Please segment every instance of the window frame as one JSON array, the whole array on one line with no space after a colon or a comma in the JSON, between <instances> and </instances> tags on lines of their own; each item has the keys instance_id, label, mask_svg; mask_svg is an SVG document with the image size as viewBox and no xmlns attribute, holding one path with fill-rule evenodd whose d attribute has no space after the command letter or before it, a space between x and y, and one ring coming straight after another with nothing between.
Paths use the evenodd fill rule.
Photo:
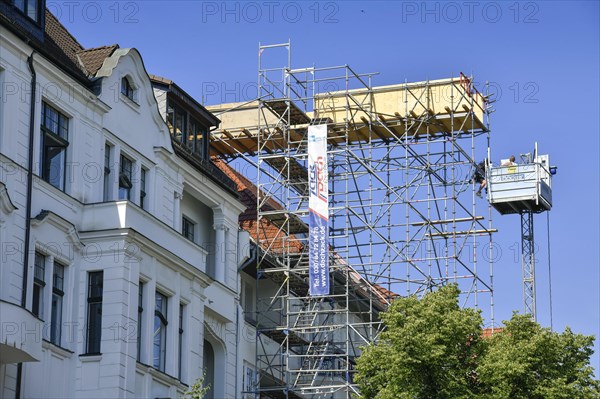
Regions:
<instances>
[{"instance_id":1,"label":"window frame","mask_svg":"<svg viewBox=\"0 0 600 399\"><path fill-rule=\"evenodd\" d=\"M243 392L245 393L243 397L246 399L254 398L254 393L257 380L258 376L257 370L252 366L245 362L244 361L243 388Z\"/></svg>"},{"instance_id":2,"label":"window frame","mask_svg":"<svg viewBox=\"0 0 600 399\"><path fill-rule=\"evenodd\" d=\"M155 295L154 328L153 337L153 353L152 364L154 368L162 372L165 372L166 367L167 347L168 309L168 302L169 298L164 294L156 290ZM156 358L157 344L157 335L158 337L158 359ZM161 308L158 307L158 302L159 296L161 299Z\"/></svg>"},{"instance_id":3,"label":"window frame","mask_svg":"<svg viewBox=\"0 0 600 399\"><path fill-rule=\"evenodd\" d=\"M118 200L124 200L131 201L131 197L132 189L134 188L133 181L134 160L122 152L121 151L119 161L119 191ZM124 170L124 160L129 163L129 171ZM122 198L122 194L124 191L126 194L126 198Z\"/></svg>"},{"instance_id":4,"label":"window frame","mask_svg":"<svg viewBox=\"0 0 600 399\"><path fill-rule=\"evenodd\" d=\"M41 320L44 320L44 295L46 283L45 279L47 256L36 250L34 257L34 272L33 283L31 313ZM41 257L41 265L37 262ZM38 270L41 270L41 274L38 274Z\"/></svg>"},{"instance_id":5,"label":"window frame","mask_svg":"<svg viewBox=\"0 0 600 399\"><path fill-rule=\"evenodd\" d=\"M46 101L42 101L42 119L40 125L40 134L41 138L40 149L40 161L39 174L42 179L54 187L64 192L66 190L67 152L69 145L68 139L69 135L70 118ZM58 148L62 157L61 174L58 178L58 186L53 183L51 166L49 152L50 148ZM48 115L49 110L56 114L58 120L54 121ZM53 126L48 126L48 117L50 121L56 123L56 131L54 131ZM50 142L55 145L49 145ZM64 133L65 138L61 133Z\"/></svg>"},{"instance_id":6,"label":"window frame","mask_svg":"<svg viewBox=\"0 0 600 399\"><path fill-rule=\"evenodd\" d=\"M183 346L184 332L185 334L184 327L184 314L186 306L184 303L180 303L179 308L179 317L178 340L179 338L178 345L178 379L182 382L183 368Z\"/></svg>"},{"instance_id":7,"label":"window frame","mask_svg":"<svg viewBox=\"0 0 600 399\"><path fill-rule=\"evenodd\" d=\"M20 12L28 18L33 21L37 24L41 24L42 20L42 16L43 2L39 0L21 0L23 4L23 9L17 4L16 0L10 0L9 3ZM36 14L34 19L30 14L29 4L34 3L36 6L33 12Z\"/></svg>"},{"instance_id":8,"label":"window frame","mask_svg":"<svg viewBox=\"0 0 600 399\"><path fill-rule=\"evenodd\" d=\"M136 358L138 362L141 362L142 338L143 320L143 312L144 286L145 286L144 282L140 281L138 287L138 309L137 332L137 353Z\"/></svg>"},{"instance_id":9,"label":"window frame","mask_svg":"<svg viewBox=\"0 0 600 399\"><path fill-rule=\"evenodd\" d=\"M182 214L181 233L185 238L194 243L196 243L195 238L196 240L196 229L197 223L196 223L188 217ZM191 230L190 230L188 226L191 226ZM191 233L191 239L190 236L190 231Z\"/></svg>"},{"instance_id":10,"label":"window frame","mask_svg":"<svg viewBox=\"0 0 600 399\"><path fill-rule=\"evenodd\" d=\"M127 76L123 76L121 79L121 86L120 91L122 95L123 95L133 102L136 102L135 98L135 94L136 90L134 86L131 82L131 79Z\"/></svg>"},{"instance_id":11,"label":"window frame","mask_svg":"<svg viewBox=\"0 0 600 399\"><path fill-rule=\"evenodd\" d=\"M103 194L103 201L105 202L110 201L111 197L111 191L112 185L110 179L110 175L112 170L111 166L112 154L114 146L107 142L105 142L104 165L104 172L103 177L104 181Z\"/></svg>"},{"instance_id":12,"label":"window frame","mask_svg":"<svg viewBox=\"0 0 600 399\"><path fill-rule=\"evenodd\" d=\"M147 182L149 171L149 169L148 169L143 166L141 166L140 173L140 185L139 189L140 193L140 207L145 210L147 209L148 204L146 199L147 195Z\"/></svg>"},{"instance_id":13,"label":"window frame","mask_svg":"<svg viewBox=\"0 0 600 399\"><path fill-rule=\"evenodd\" d=\"M166 122L173 139L194 154L204 159L208 159L208 137L210 128L206 126L188 110L178 102L169 98L167 101L167 107ZM177 135L178 116L181 116L183 130Z\"/></svg>"},{"instance_id":14,"label":"window frame","mask_svg":"<svg viewBox=\"0 0 600 399\"><path fill-rule=\"evenodd\" d=\"M104 281L104 271L88 271L87 304L86 343L85 352L89 355L96 355L101 354L102 324L103 289ZM98 328L92 333L92 310L94 305L99 305L100 324L96 327L96 319L94 319L94 327ZM99 276L99 295L91 296L94 293L92 285L95 276Z\"/></svg>"},{"instance_id":15,"label":"window frame","mask_svg":"<svg viewBox=\"0 0 600 399\"><path fill-rule=\"evenodd\" d=\"M63 312L64 294L64 286L66 266L55 260L53 265L52 284L51 313L50 340L54 345L61 346ZM57 274L57 270L61 270L60 283L60 287L58 287ZM59 306L58 311L55 307L55 299Z\"/></svg>"}]
</instances>

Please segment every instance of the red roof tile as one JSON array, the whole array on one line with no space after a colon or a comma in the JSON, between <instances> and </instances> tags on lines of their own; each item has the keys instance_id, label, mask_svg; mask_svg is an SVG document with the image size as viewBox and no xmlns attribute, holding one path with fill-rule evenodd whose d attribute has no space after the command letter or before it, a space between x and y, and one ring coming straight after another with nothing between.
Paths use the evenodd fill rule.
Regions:
<instances>
[{"instance_id":1,"label":"red roof tile","mask_svg":"<svg viewBox=\"0 0 600 399\"><path fill-rule=\"evenodd\" d=\"M484 328L482 334L482 338L489 338L493 336L495 334L497 334L503 330L503 328L493 328L495 329L489 328Z\"/></svg>"},{"instance_id":2,"label":"red roof tile","mask_svg":"<svg viewBox=\"0 0 600 399\"><path fill-rule=\"evenodd\" d=\"M275 252L290 251L294 253L301 253L303 249L303 244L299 238L294 235L286 236L280 232L280 228L264 217L260 220L260 224L257 229L257 187L248 179L228 164L221 160L216 158L212 162L219 168L232 180L236 183L241 202L246 206L245 211L240 215L239 220L240 227L249 233L252 238L263 248L269 248L269 251ZM284 210L285 208L275 200L269 199L266 203L266 207L271 209Z\"/></svg>"}]
</instances>

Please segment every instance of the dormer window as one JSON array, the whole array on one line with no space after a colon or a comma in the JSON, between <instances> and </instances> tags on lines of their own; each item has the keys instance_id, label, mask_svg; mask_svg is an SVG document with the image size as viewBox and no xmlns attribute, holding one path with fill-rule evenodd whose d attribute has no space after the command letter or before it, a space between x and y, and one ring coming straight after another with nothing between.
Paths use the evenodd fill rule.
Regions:
<instances>
[{"instance_id":1,"label":"dormer window","mask_svg":"<svg viewBox=\"0 0 600 399\"><path fill-rule=\"evenodd\" d=\"M135 101L134 98L135 91L128 77L123 77L121 81L121 93L128 98L133 101Z\"/></svg>"},{"instance_id":2,"label":"dormer window","mask_svg":"<svg viewBox=\"0 0 600 399\"><path fill-rule=\"evenodd\" d=\"M37 23L40 23L41 19L42 4L42 0L11 0L12 5Z\"/></svg>"},{"instance_id":3,"label":"dormer window","mask_svg":"<svg viewBox=\"0 0 600 399\"><path fill-rule=\"evenodd\" d=\"M167 109L167 117L166 119L167 125L175 141L185 147L191 152L202 158L207 158L208 150L208 142L206 141L208 129L204 126L185 109L169 102Z\"/></svg>"}]
</instances>

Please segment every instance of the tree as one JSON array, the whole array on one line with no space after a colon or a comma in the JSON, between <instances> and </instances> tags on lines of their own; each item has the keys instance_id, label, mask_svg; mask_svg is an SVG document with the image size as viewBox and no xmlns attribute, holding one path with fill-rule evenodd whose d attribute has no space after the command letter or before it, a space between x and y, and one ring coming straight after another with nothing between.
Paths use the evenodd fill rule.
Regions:
<instances>
[{"instance_id":1,"label":"tree","mask_svg":"<svg viewBox=\"0 0 600 399\"><path fill-rule=\"evenodd\" d=\"M497 399L585 399L600 398L600 385L593 377L593 369L590 365L590 358L593 353L593 337L573 333L569 327L561 334L542 327L525 315L514 314L510 321L506 321L504 330L490 338L486 355L480 359L477 369L478 376L486 391L482 398Z\"/></svg>"},{"instance_id":2,"label":"tree","mask_svg":"<svg viewBox=\"0 0 600 399\"><path fill-rule=\"evenodd\" d=\"M473 372L476 360L480 355L482 346L478 345L482 332L482 318L479 311L471 309L461 309L458 303L459 290L455 285L451 285L427 294L420 300L415 297L400 298L392 303L387 311L381 315L386 328L377 344L365 347L357 362L357 381L365 398L394 399L455 399L476 397L477 384Z\"/></svg>"},{"instance_id":3,"label":"tree","mask_svg":"<svg viewBox=\"0 0 600 399\"><path fill-rule=\"evenodd\" d=\"M204 372L202 376L196 380L196 381L183 396L182 399L203 399L210 389L210 384L205 384L205 378L206 372Z\"/></svg>"},{"instance_id":4,"label":"tree","mask_svg":"<svg viewBox=\"0 0 600 399\"><path fill-rule=\"evenodd\" d=\"M600 398L600 384L594 378L590 360L594 338L574 333L568 328L561 334L543 328L526 316L514 314L501 331L489 338L482 338L482 319L478 310L459 307L460 292L454 284L427 294L421 299L414 297L399 298L391 304L387 312L382 314L382 320L386 328L377 343L363 348L363 354L357 359L357 380L364 398L391 399L526 399L587 399Z\"/></svg>"}]
</instances>

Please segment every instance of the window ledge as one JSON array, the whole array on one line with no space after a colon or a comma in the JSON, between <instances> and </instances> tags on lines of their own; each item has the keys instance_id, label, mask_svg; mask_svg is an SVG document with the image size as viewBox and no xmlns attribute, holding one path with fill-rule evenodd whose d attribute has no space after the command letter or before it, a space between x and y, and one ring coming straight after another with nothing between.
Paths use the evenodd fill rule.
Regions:
<instances>
[{"instance_id":1,"label":"window ledge","mask_svg":"<svg viewBox=\"0 0 600 399\"><path fill-rule=\"evenodd\" d=\"M151 366L138 361L136 366L137 370L142 372L147 373L153 377L157 380L165 384L169 385L173 385L182 388L187 388L188 386L175 377L170 375Z\"/></svg>"},{"instance_id":2,"label":"window ledge","mask_svg":"<svg viewBox=\"0 0 600 399\"><path fill-rule=\"evenodd\" d=\"M74 353L73 351L69 350L44 339L43 341L42 339L42 348L48 350L52 351L55 354L63 358L63 359L67 358L71 358Z\"/></svg>"},{"instance_id":3,"label":"window ledge","mask_svg":"<svg viewBox=\"0 0 600 399\"><path fill-rule=\"evenodd\" d=\"M121 101L122 102L126 104L133 110L137 113L140 114L140 105L135 101L124 95L123 93L119 93Z\"/></svg>"},{"instance_id":4,"label":"window ledge","mask_svg":"<svg viewBox=\"0 0 600 399\"><path fill-rule=\"evenodd\" d=\"M101 360L102 358L102 354L83 354L79 355L80 362L96 362Z\"/></svg>"},{"instance_id":5,"label":"window ledge","mask_svg":"<svg viewBox=\"0 0 600 399\"><path fill-rule=\"evenodd\" d=\"M40 176L34 173L34 190L38 190L44 193L55 200L59 200L62 204L75 212L77 211L78 205L83 203L78 199L69 194L66 189L62 190L54 186L45 180Z\"/></svg>"}]
</instances>

